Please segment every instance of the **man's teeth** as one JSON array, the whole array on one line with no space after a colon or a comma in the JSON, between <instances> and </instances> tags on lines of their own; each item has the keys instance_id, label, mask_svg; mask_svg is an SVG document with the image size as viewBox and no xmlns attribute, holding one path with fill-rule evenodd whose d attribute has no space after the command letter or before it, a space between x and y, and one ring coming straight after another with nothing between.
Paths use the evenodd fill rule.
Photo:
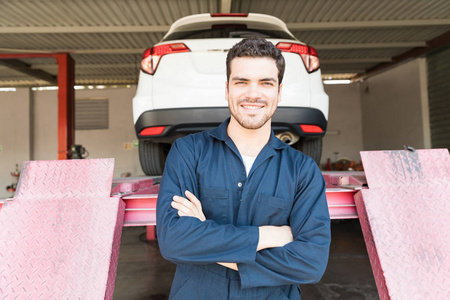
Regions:
<instances>
[{"instance_id":1,"label":"man's teeth","mask_svg":"<svg viewBox=\"0 0 450 300\"><path fill-rule=\"evenodd\" d=\"M248 106L244 105L243 107L246 109L259 109L262 107L258 106Z\"/></svg>"}]
</instances>

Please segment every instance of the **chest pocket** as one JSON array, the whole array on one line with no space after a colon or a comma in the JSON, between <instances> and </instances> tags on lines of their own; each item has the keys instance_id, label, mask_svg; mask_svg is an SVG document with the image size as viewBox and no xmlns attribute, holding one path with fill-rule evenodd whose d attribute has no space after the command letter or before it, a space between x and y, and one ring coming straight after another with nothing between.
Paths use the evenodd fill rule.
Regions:
<instances>
[{"instance_id":1,"label":"chest pocket","mask_svg":"<svg viewBox=\"0 0 450 300\"><path fill-rule=\"evenodd\" d=\"M254 220L254 224L259 226L264 225L276 225L274 226L288 225L288 216L292 205L291 201L285 199L263 194L259 194L257 200L257 205L255 211Z\"/></svg>"},{"instance_id":2,"label":"chest pocket","mask_svg":"<svg viewBox=\"0 0 450 300\"><path fill-rule=\"evenodd\" d=\"M228 190L223 188L219 188L205 187L199 186L199 199L202 204L202 208L205 215L206 219L215 221L220 224L225 224L227 223L229 207Z\"/></svg>"}]
</instances>

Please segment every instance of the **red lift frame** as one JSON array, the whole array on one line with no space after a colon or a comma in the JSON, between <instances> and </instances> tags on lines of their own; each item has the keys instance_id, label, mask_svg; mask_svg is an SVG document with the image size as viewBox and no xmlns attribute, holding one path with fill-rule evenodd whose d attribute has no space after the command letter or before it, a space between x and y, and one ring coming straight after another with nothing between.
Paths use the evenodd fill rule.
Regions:
<instances>
[{"instance_id":1,"label":"red lift frame","mask_svg":"<svg viewBox=\"0 0 450 300\"><path fill-rule=\"evenodd\" d=\"M10 53L0 53L0 59L40 58L45 57L51 57L55 58L58 64L58 74L57 78L58 88L58 160L68 159L69 148L74 144L75 132L75 119L74 114L75 110L74 93L75 71L75 64L73 59L69 53L28 53L24 54Z\"/></svg>"}]
</instances>

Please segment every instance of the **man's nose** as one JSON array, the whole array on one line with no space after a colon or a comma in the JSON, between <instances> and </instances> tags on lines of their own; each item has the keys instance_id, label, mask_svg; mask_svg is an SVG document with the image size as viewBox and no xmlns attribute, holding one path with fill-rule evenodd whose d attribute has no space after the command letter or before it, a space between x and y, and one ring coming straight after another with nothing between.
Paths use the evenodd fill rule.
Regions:
<instances>
[{"instance_id":1,"label":"man's nose","mask_svg":"<svg viewBox=\"0 0 450 300\"><path fill-rule=\"evenodd\" d=\"M261 97L261 93L260 88L258 84L249 84L248 87L247 91L246 96L251 99L258 99Z\"/></svg>"}]
</instances>

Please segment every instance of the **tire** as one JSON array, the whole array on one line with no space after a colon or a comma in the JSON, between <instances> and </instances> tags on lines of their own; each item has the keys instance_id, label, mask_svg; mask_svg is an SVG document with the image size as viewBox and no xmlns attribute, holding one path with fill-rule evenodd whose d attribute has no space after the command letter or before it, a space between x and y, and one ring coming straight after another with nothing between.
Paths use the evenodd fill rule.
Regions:
<instances>
[{"instance_id":1,"label":"tire","mask_svg":"<svg viewBox=\"0 0 450 300\"><path fill-rule=\"evenodd\" d=\"M162 175L164 168L165 163L170 145L161 143L155 143L147 141L139 141L139 154L140 162L143 172L148 176L153 176Z\"/></svg>"},{"instance_id":2,"label":"tire","mask_svg":"<svg viewBox=\"0 0 450 300\"><path fill-rule=\"evenodd\" d=\"M321 137L319 138L301 138L299 142L297 142L297 150L301 151L305 154L311 157L315 161L317 165L320 165L320 163L322 152L322 139Z\"/></svg>"}]
</instances>

